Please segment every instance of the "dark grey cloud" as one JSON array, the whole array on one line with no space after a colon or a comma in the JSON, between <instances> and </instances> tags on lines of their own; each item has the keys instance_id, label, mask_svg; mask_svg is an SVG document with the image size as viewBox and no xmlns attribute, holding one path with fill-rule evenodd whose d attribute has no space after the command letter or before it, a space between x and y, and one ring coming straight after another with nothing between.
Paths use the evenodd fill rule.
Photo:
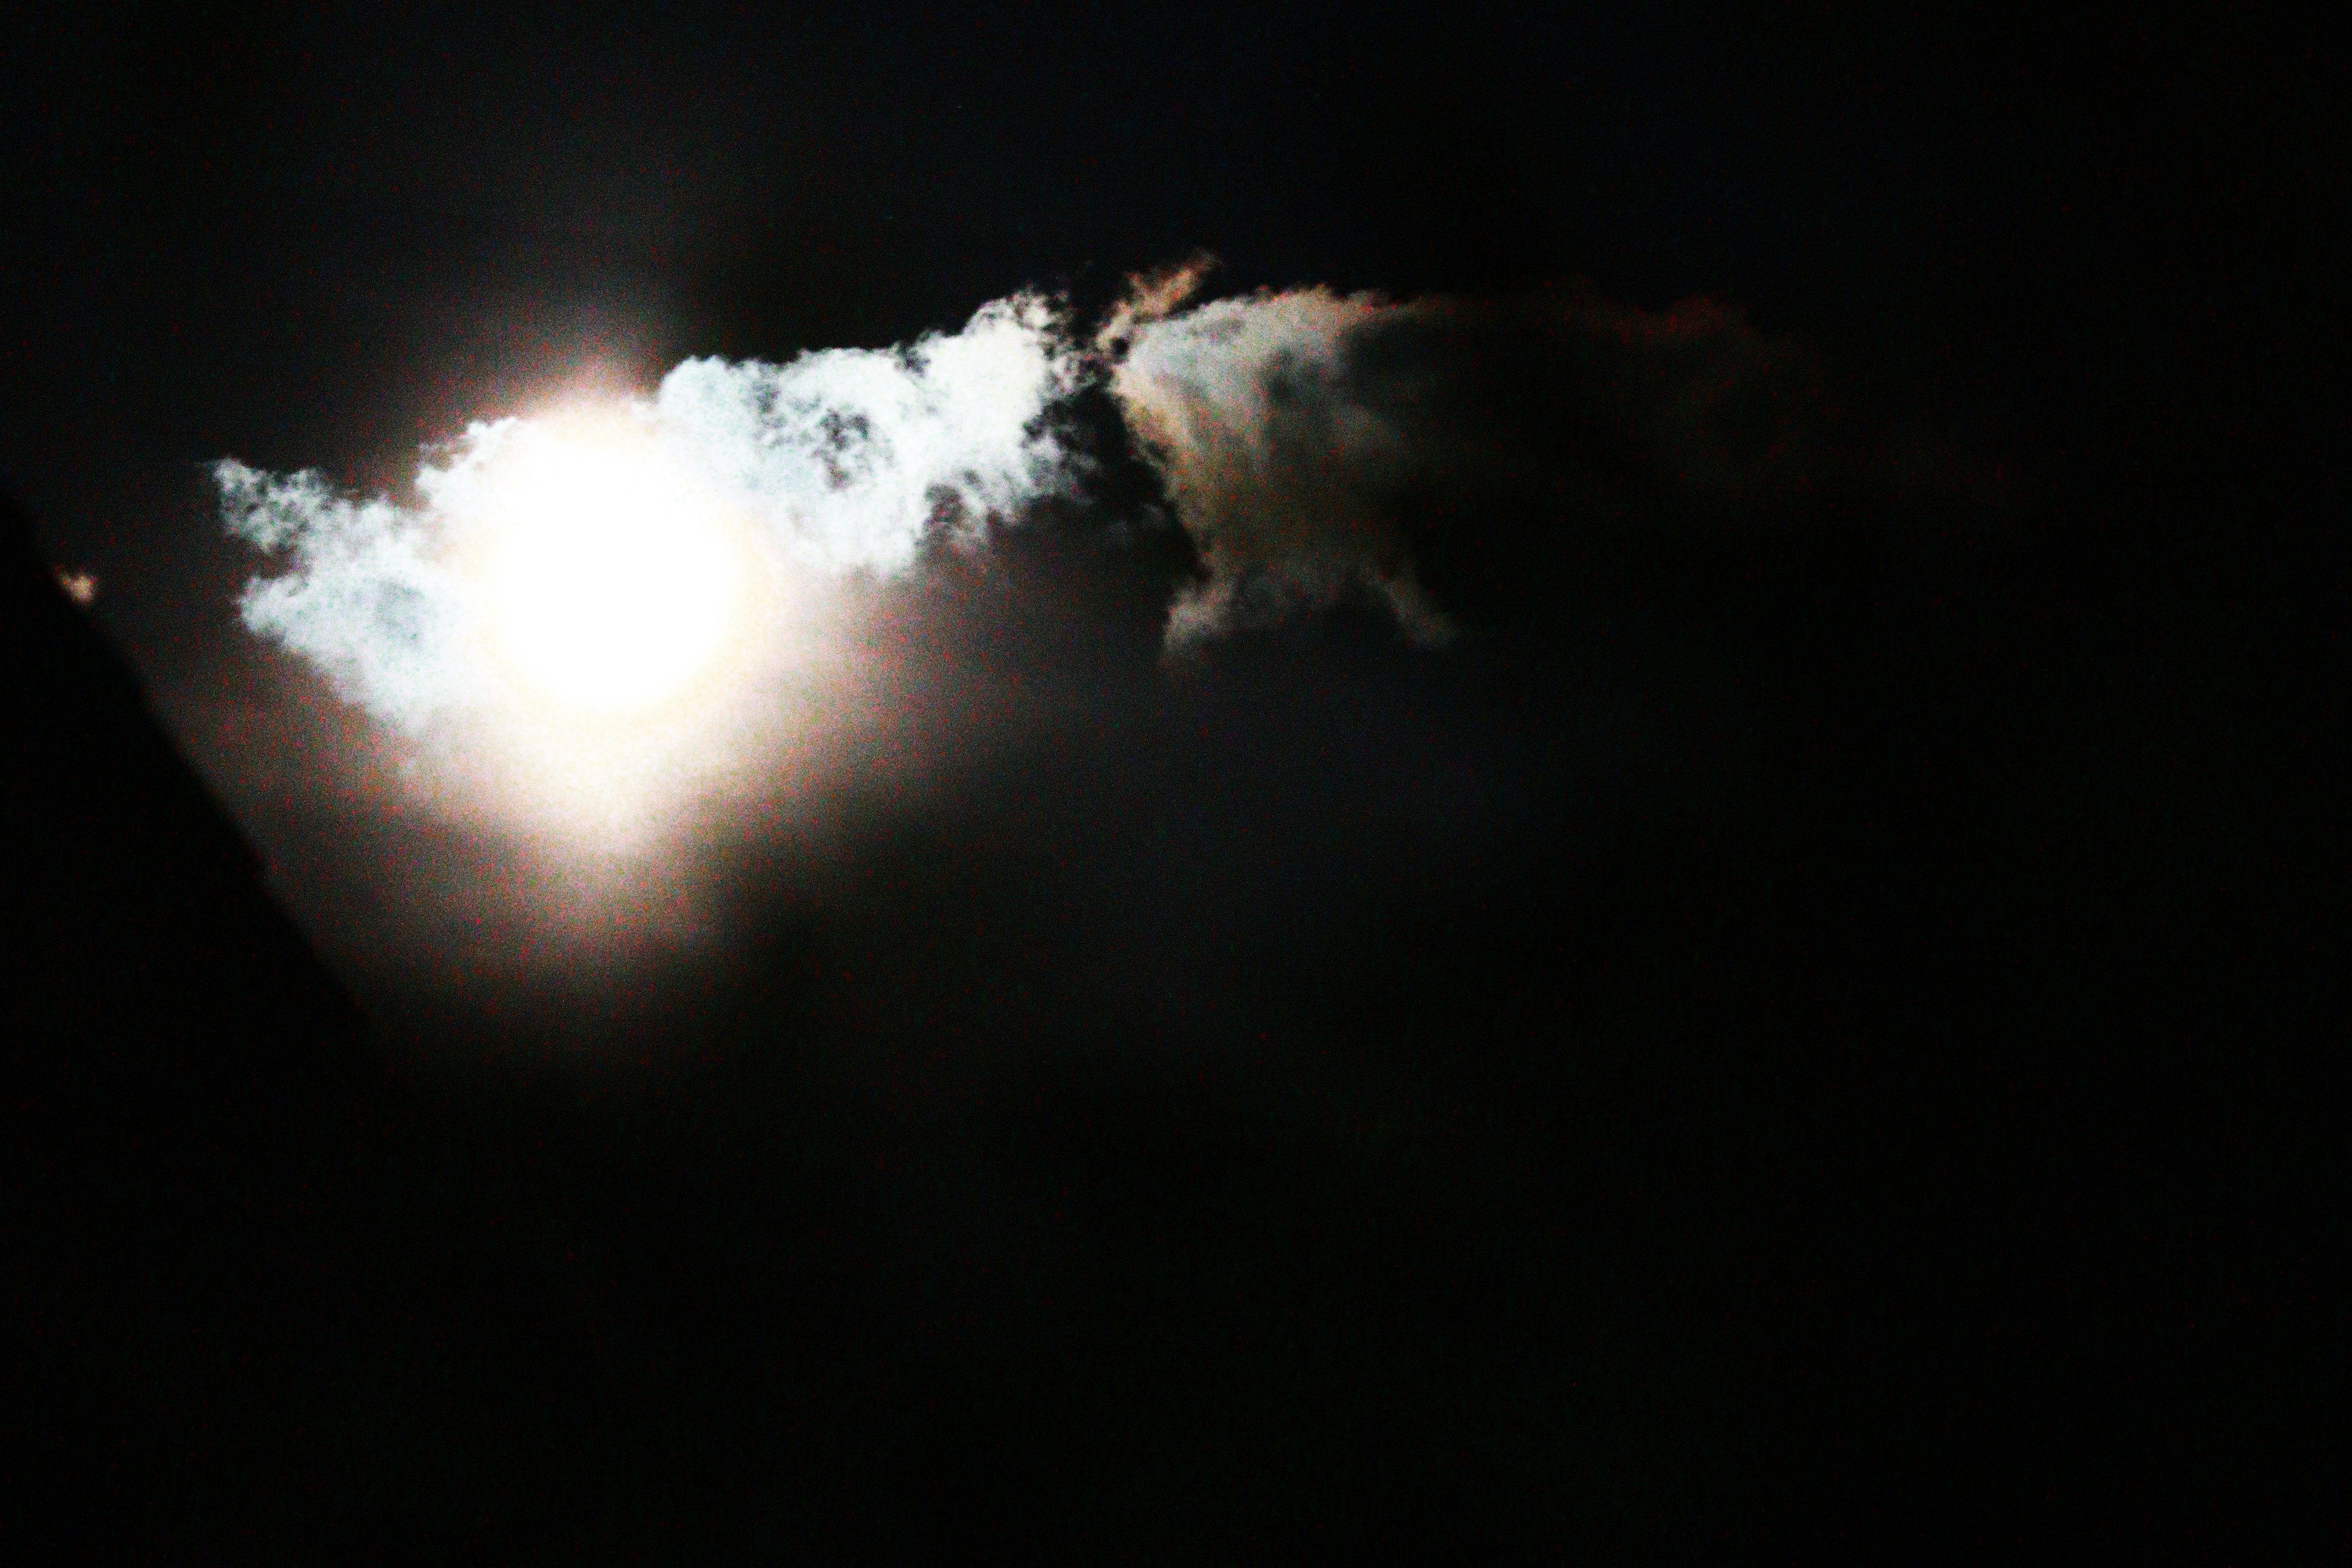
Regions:
<instances>
[{"instance_id":1,"label":"dark grey cloud","mask_svg":"<svg viewBox=\"0 0 2352 1568\"><path fill-rule=\"evenodd\" d=\"M1344 295L1317 285L1187 304L1214 263L1202 258L1138 279L1097 334L1112 390L1198 551L1205 574L1172 606L1171 647L1355 598L1383 607L1415 643L1443 644L1454 629L1451 611L1425 586L1408 515L1437 492L1454 529L1480 529L1498 506L1541 505L1560 529L1606 534L1631 527L1774 526L1868 493L1918 496L1963 485L1961 469L1929 440L1841 407L1821 356L1798 338L1758 330L1736 309L1702 298L1658 312L1611 303L1579 287L1497 300Z\"/></svg>"}]
</instances>

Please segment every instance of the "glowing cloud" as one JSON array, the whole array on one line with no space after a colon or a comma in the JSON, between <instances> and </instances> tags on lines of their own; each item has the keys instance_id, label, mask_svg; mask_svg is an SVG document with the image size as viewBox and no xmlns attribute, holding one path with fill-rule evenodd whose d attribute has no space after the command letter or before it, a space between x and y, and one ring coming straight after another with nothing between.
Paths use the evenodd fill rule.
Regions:
<instances>
[{"instance_id":1,"label":"glowing cloud","mask_svg":"<svg viewBox=\"0 0 2352 1568\"><path fill-rule=\"evenodd\" d=\"M1243 625L1260 625L1360 592L1387 607L1414 641L1441 643L1451 628L1421 592L1409 550L1386 518L1385 493L1414 463L1413 433L1360 396L1349 350L1351 336L1391 309L1372 296L1339 296L1321 287L1218 300L1179 311L1214 262L1201 257L1168 272L1138 278L1097 339L1113 363L1109 385L1145 450L1160 470L1180 519L1195 542L1209 576L1178 598L1170 616L1169 642L1175 647Z\"/></svg>"},{"instance_id":2,"label":"glowing cloud","mask_svg":"<svg viewBox=\"0 0 2352 1568\"><path fill-rule=\"evenodd\" d=\"M1007 515L1063 483L1072 463L1042 416L1079 382L1082 363L1046 300L1024 294L984 306L958 334L931 334L905 348L813 353L784 365L699 359L677 366L651 400L473 426L416 474L417 505L341 497L314 472L276 477L228 459L213 469L231 531L289 560L284 573L250 583L240 604L247 626L309 659L377 718L415 732L442 716L512 700L517 686L583 719L643 711L695 685L755 615L763 560L828 574L903 570L929 532L973 530L988 515Z\"/></svg>"}]
</instances>

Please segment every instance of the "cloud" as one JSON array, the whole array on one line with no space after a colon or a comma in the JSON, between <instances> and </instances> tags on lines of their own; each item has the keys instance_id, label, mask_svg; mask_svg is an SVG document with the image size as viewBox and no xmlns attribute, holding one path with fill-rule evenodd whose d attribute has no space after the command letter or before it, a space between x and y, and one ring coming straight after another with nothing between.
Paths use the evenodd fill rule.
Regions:
<instances>
[{"instance_id":1,"label":"cloud","mask_svg":"<svg viewBox=\"0 0 2352 1568\"><path fill-rule=\"evenodd\" d=\"M1567 529L1591 532L1697 518L1759 525L1875 484L1895 484L1899 445L1836 406L1820 360L1799 341L1757 331L1737 310L1701 298L1659 312L1616 305L1574 287L1492 301L1436 298L1402 301L1310 286L1186 305L1213 262L1205 257L1136 279L1097 338L1111 389L1198 552L1206 576L1179 597L1168 626L1171 647L1354 598L1384 607L1415 643L1443 643L1454 626L1423 584L1412 528L1434 510L1456 528L1486 527L1495 508L1538 504Z\"/></svg>"},{"instance_id":2,"label":"cloud","mask_svg":"<svg viewBox=\"0 0 2352 1568\"><path fill-rule=\"evenodd\" d=\"M1203 257L1171 272L1141 279L1108 321L1097 344L1114 359L1109 383L1141 447L1160 468L1179 518L1198 548L1208 577L1181 595L1170 616L1169 638L1177 647L1238 625L1262 624L1362 591L1387 605L1416 641L1442 642L1449 628L1422 595L1402 538L1388 520L1383 497L1414 463L1413 433L1360 395L1348 346L1386 308L1370 296L1341 297L1319 287L1226 300L1177 311L1212 264Z\"/></svg>"},{"instance_id":3,"label":"cloud","mask_svg":"<svg viewBox=\"0 0 2352 1568\"><path fill-rule=\"evenodd\" d=\"M990 516L1007 518L1072 480L1079 461L1059 440L1046 414L1080 384L1086 366L1049 300L1027 293L987 304L956 334L931 333L903 348L813 352L784 364L691 359L670 371L653 398L631 404L625 413L677 462L757 519L785 557L819 571L896 573L911 563L927 536L971 534ZM484 694L471 640L481 609L478 588L457 564L467 540L482 526L484 495L504 457L535 439L540 421L512 419L473 426L418 470L415 505L341 496L315 471L275 476L226 458L212 469L230 531L288 563L281 574L251 581L239 604L247 626L316 664L344 695L383 720L412 731Z\"/></svg>"},{"instance_id":4,"label":"cloud","mask_svg":"<svg viewBox=\"0 0 2352 1568\"><path fill-rule=\"evenodd\" d=\"M473 674L464 656L464 635L474 609L467 584L445 561L446 525L434 511L407 510L383 497L359 503L337 494L316 471L277 477L226 458L213 468L230 531L264 550L291 555L291 571L248 583L239 605L246 626L316 664L345 696L383 719L412 729L447 707L462 704L473 695ZM495 426L476 426L464 444L469 447L493 437Z\"/></svg>"},{"instance_id":5,"label":"cloud","mask_svg":"<svg viewBox=\"0 0 2352 1568\"><path fill-rule=\"evenodd\" d=\"M1027 293L987 304L953 337L932 333L904 351L832 350L805 354L787 365L688 360L667 374L653 404L652 417L708 470L754 502L793 555L832 571L900 570L912 562L926 533L940 526L969 530L988 515L1008 516L1069 480L1074 459L1042 417L1079 384L1084 367L1048 300Z\"/></svg>"},{"instance_id":6,"label":"cloud","mask_svg":"<svg viewBox=\"0 0 2352 1568\"><path fill-rule=\"evenodd\" d=\"M1444 644L1462 612L1423 585L1436 529L1491 563L1503 514L1541 515L1556 538L1770 526L1871 488L1923 494L1960 476L1954 453L1838 407L1820 359L1797 339L1756 330L1738 310L1702 298L1658 312L1614 304L1579 286L1489 300L1433 297L1402 301L1312 286L1194 302L1216 260L1204 253L1131 283L1086 343L1050 300L1028 292L983 306L961 330L896 348L815 351L784 364L689 359L626 413L693 474L759 521L785 557L824 574L902 572L930 538L976 539L987 518L1017 519L1033 501L1071 489L1087 464L1060 437L1056 412L1084 385L1105 384L1198 554L1202 575L1177 593L1165 629L1170 649L1352 601L1379 606L1417 645ZM505 454L534 438L533 420L474 425L419 469L416 505L341 497L313 472L275 477L229 459L214 470L230 530L289 562L281 574L254 580L241 602L247 626L312 661L375 715L412 731L482 694L467 643L478 615L473 584L450 563L486 509L477 503Z\"/></svg>"}]
</instances>

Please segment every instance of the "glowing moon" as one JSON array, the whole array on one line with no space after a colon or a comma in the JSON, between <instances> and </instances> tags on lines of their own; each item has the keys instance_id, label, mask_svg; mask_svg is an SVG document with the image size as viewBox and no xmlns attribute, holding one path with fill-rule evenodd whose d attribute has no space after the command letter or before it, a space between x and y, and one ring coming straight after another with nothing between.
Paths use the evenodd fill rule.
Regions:
<instances>
[{"instance_id":1,"label":"glowing moon","mask_svg":"<svg viewBox=\"0 0 2352 1568\"><path fill-rule=\"evenodd\" d=\"M518 821L607 849L652 842L774 752L783 685L819 625L763 518L636 406L572 405L483 429L462 463L436 477L427 494L450 530L446 563L464 608L463 654L475 696L445 738L441 763L468 803L494 800Z\"/></svg>"},{"instance_id":2,"label":"glowing moon","mask_svg":"<svg viewBox=\"0 0 2352 1568\"><path fill-rule=\"evenodd\" d=\"M552 433L507 456L499 472L479 567L489 633L497 658L536 694L583 718L619 718L654 709L692 688L727 651L744 613L751 563L741 523L640 432L590 427Z\"/></svg>"}]
</instances>

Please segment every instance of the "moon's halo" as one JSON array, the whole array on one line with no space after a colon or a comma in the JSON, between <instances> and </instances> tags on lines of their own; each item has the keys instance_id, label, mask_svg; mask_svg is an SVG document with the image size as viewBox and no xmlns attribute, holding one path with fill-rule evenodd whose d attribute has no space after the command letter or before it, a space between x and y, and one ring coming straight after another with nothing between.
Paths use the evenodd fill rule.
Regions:
<instances>
[{"instance_id":1,"label":"moon's halo","mask_svg":"<svg viewBox=\"0 0 2352 1568\"><path fill-rule=\"evenodd\" d=\"M470 795L489 795L533 826L609 846L636 842L751 750L766 750L782 715L776 684L819 621L803 573L794 573L757 521L628 405L574 404L512 423L437 502L462 525L450 562L469 590L474 622L467 650L486 699L463 725Z\"/></svg>"},{"instance_id":2,"label":"moon's halo","mask_svg":"<svg viewBox=\"0 0 2352 1568\"><path fill-rule=\"evenodd\" d=\"M688 358L652 384L609 363L518 379L492 413L424 447L407 488L348 489L315 468L275 472L225 457L210 465L226 531L279 563L245 584L236 612L248 631L296 657L280 745L268 757L234 753L256 796L283 802L283 775L312 778L302 853L321 868L367 855L394 892L354 916L337 894L320 900L372 964L399 954L429 966L555 966L662 931L700 941L729 929L740 866L830 865L837 849L1026 730L973 695L929 639L948 626L924 584L932 551L979 544L1043 498L1072 492L1085 461L1053 413L1090 373L1055 301L1029 291L983 305L962 328L883 348L813 349L784 363Z\"/></svg>"}]
</instances>

